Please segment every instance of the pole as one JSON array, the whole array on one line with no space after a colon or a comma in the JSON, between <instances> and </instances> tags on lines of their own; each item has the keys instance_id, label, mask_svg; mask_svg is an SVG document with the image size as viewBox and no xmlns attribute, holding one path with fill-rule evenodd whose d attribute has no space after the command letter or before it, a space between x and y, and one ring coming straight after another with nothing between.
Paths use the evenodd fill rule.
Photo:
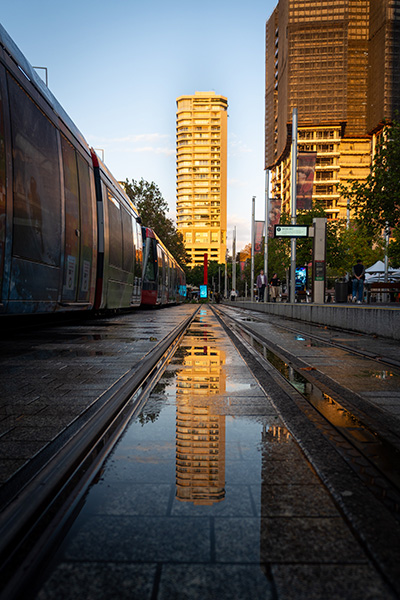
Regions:
<instances>
[{"instance_id":1,"label":"pole","mask_svg":"<svg viewBox=\"0 0 400 600\"><path fill-rule=\"evenodd\" d=\"M388 282L388 272L389 266L388 253L390 237L390 229L389 224L390 223L386 222L385 231L385 246L384 267L384 282Z\"/></svg>"},{"instance_id":2,"label":"pole","mask_svg":"<svg viewBox=\"0 0 400 600\"><path fill-rule=\"evenodd\" d=\"M292 226L296 224L296 199L297 169L297 108L293 108L292 125L292 136L291 159L291 220ZM290 302L295 303L295 280L296 258L296 238L291 238L291 259L290 282Z\"/></svg>"},{"instance_id":3,"label":"pole","mask_svg":"<svg viewBox=\"0 0 400 600\"><path fill-rule=\"evenodd\" d=\"M228 297L227 277L227 251L226 249L225 258L225 272L224 291L224 298L227 299Z\"/></svg>"},{"instance_id":4,"label":"pole","mask_svg":"<svg viewBox=\"0 0 400 600\"><path fill-rule=\"evenodd\" d=\"M208 253L204 253L204 276L203 281L204 285L207 285L208 283Z\"/></svg>"},{"instance_id":5,"label":"pole","mask_svg":"<svg viewBox=\"0 0 400 600\"><path fill-rule=\"evenodd\" d=\"M264 273L266 277L266 294L265 301L268 302L269 300L269 287L268 283L269 279L268 274L268 246L269 224L269 170L266 170L265 175L265 206L264 233Z\"/></svg>"},{"instance_id":6,"label":"pole","mask_svg":"<svg viewBox=\"0 0 400 600\"><path fill-rule=\"evenodd\" d=\"M236 226L234 226L233 236L232 245L232 253L233 257L232 266L232 289L236 291Z\"/></svg>"},{"instance_id":7,"label":"pole","mask_svg":"<svg viewBox=\"0 0 400 600\"><path fill-rule=\"evenodd\" d=\"M252 210L251 233L251 291L250 296L252 303L254 300L254 248L255 226L255 195L252 198Z\"/></svg>"}]
</instances>

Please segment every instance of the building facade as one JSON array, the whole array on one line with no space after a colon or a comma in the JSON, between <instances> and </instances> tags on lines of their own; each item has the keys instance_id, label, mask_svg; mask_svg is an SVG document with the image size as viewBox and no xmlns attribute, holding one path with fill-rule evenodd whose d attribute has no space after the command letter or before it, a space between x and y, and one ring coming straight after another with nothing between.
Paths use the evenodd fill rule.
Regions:
<instances>
[{"instance_id":1,"label":"building facade","mask_svg":"<svg viewBox=\"0 0 400 600\"><path fill-rule=\"evenodd\" d=\"M273 197L281 197L283 210L290 211L290 156L292 111L295 106L298 112L298 152L311 151L317 154L313 191L313 202L318 201L324 208L328 218L345 218L347 211L347 198L340 191L340 186L352 180L363 181L369 174L375 135L382 127L384 119L392 118L399 103L399 75L395 65L399 58L398 40L399 0L280 0L266 25L266 74L265 167L270 170Z\"/></svg>"},{"instance_id":2,"label":"building facade","mask_svg":"<svg viewBox=\"0 0 400 600\"><path fill-rule=\"evenodd\" d=\"M177 98L176 131L176 157L177 199L176 203L177 229L181 232L186 249L191 259L189 265L194 266L203 264L204 254L208 253L208 260L214 260L225 264L227 216L227 99L212 92L197 92L191 96L181 96Z\"/></svg>"}]
</instances>

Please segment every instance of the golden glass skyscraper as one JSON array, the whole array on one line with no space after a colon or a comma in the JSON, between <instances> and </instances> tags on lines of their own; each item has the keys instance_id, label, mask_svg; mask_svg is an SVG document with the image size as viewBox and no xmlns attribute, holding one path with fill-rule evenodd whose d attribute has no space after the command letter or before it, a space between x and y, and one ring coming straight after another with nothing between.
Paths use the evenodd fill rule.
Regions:
<instances>
[{"instance_id":1,"label":"golden glass skyscraper","mask_svg":"<svg viewBox=\"0 0 400 600\"><path fill-rule=\"evenodd\" d=\"M298 152L316 152L316 167L312 199L324 208L328 219L345 218L347 213L347 198L339 191L350 182L365 180L370 171L374 137L381 127L384 119L393 118L400 103L399 48L400 0L280 0L266 25L266 74L265 167L271 172L272 196L281 199L284 211L290 210L290 160L292 111L295 106L298 111Z\"/></svg>"},{"instance_id":2,"label":"golden glass skyscraper","mask_svg":"<svg viewBox=\"0 0 400 600\"><path fill-rule=\"evenodd\" d=\"M177 229L182 233L185 246L191 260L189 264L193 266L203 264L204 254L208 253L208 260L225 263L227 218L227 98L211 92L195 92L195 94L177 97L176 136L176 144L177 202L176 206L177 220Z\"/></svg>"}]
</instances>

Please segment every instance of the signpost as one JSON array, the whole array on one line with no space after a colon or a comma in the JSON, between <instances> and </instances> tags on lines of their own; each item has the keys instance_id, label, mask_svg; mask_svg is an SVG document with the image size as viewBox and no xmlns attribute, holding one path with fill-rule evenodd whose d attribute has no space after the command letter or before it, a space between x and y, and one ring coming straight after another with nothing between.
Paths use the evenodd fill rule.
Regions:
<instances>
[{"instance_id":1,"label":"signpost","mask_svg":"<svg viewBox=\"0 0 400 600\"><path fill-rule=\"evenodd\" d=\"M297 238L308 237L309 234L307 225L275 225L274 230L274 237L278 237Z\"/></svg>"}]
</instances>

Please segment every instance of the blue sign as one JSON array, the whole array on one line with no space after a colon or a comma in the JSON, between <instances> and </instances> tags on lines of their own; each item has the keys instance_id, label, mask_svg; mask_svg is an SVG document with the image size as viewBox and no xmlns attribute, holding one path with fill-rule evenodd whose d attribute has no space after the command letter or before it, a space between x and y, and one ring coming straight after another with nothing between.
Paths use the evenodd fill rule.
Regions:
<instances>
[{"instance_id":1,"label":"blue sign","mask_svg":"<svg viewBox=\"0 0 400 600\"><path fill-rule=\"evenodd\" d=\"M306 267L296 267L295 272L295 290L297 291L301 291L306 289L307 283L307 271Z\"/></svg>"},{"instance_id":2,"label":"blue sign","mask_svg":"<svg viewBox=\"0 0 400 600\"><path fill-rule=\"evenodd\" d=\"M200 298L207 298L208 296L207 285L200 285Z\"/></svg>"}]
</instances>

